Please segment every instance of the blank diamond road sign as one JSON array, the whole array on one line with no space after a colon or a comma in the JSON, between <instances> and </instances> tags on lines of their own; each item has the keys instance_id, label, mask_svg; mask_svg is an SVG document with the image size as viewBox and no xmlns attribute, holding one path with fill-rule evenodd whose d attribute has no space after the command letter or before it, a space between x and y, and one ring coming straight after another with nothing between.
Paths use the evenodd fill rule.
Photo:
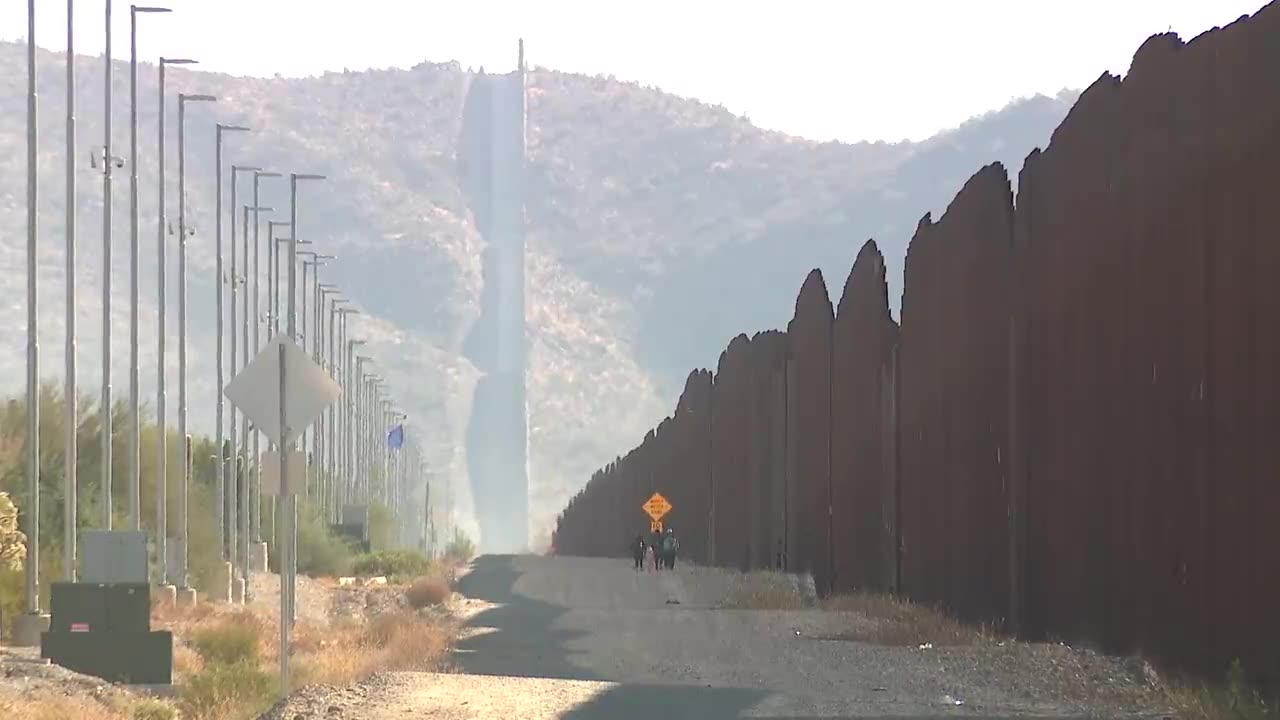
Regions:
<instances>
[{"instance_id":1,"label":"blank diamond road sign","mask_svg":"<svg viewBox=\"0 0 1280 720\"><path fill-rule=\"evenodd\" d=\"M341 389L333 379L301 349L286 336L279 335L271 339L253 361L230 381L223 393L233 405L250 419L258 429L279 445L287 445L295 439L333 402L341 395ZM280 416L280 347L284 348L285 370L285 408L290 432L288 437L281 438Z\"/></svg>"}]
</instances>

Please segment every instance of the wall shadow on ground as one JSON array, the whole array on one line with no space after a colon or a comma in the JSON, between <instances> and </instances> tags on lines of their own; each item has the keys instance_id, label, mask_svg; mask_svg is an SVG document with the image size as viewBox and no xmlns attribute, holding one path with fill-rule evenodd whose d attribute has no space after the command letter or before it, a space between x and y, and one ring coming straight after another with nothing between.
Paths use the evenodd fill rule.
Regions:
<instances>
[{"instance_id":1,"label":"wall shadow on ground","mask_svg":"<svg viewBox=\"0 0 1280 720\"><path fill-rule=\"evenodd\" d=\"M514 566L516 555L487 555L474 560L472 572L459 580L457 590L466 597L496 603L499 607L481 612L467 621L464 627L483 627L497 630L458 641L451 659L462 672L473 674L584 680L604 680L585 665L572 663L569 642L586 634L582 631L555 629L554 624L568 609L515 593L514 586L521 574Z\"/></svg>"},{"instance_id":2,"label":"wall shadow on ground","mask_svg":"<svg viewBox=\"0 0 1280 720\"><path fill-rule=\"evenodd\" d=\"M698 720L747 717L744 713L754 707L771 693L756 689L649 684L636 684L611 688L578 707L562 715L563 720L650 720L656 718L667 720Z\"/></svg>"},{"instance_id":3,"label":"wall shadow on ground","mask_svg":"<svg viewBox=\"0 0 1280 720\"><path fill-rule=\"evenodd\" d=\"M602 681L610 680L593 671L585 661L575 662L572 642L588 634L584 631L559 629L554 625L569 609L515 592L515 585L523 573L516 568L517 555L487 555L474 560L472 572L459 580L457 589L463 596L500 605L471 617L464 626L497 629L457 642L451 659L460 671L471 674ZM568 720L620 720L662 718L739 718L772 693L766 690L647 683L612 687L562 716Z\"/></svg>"}]
</instances>

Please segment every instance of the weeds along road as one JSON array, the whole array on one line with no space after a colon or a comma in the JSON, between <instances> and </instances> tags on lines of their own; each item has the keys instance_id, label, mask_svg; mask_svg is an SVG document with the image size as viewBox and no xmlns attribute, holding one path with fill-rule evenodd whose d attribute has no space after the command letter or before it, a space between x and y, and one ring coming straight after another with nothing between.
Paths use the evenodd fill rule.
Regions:
<instances>
[{"instance_id":1,"label":"weeds along road","mask_svg":"<svg viewBox=\"0 0 1280 720\"><path fill-rule=\"evenodd\" d=\"M745 577L728 571L684 566L673 572L633 571L630 560L561 557L485 556L459 582L465 624L451 657L456 673L399 673L379 677L358 691L362 701L341 717L374 720L410 718L597 719L900 716L929 717L1079 717L1089 712L1110 715L1117 709L1058 702L1052 690L1034 690L1034 683L1052 670L1028 649L1031 666L1010 674L969 648L890 647L837 639L856 620L847 614L812 610L770 611L717 608ZM1003 654L1006 648L993 642L990 649Z\"/></svg>"}]
</instances>

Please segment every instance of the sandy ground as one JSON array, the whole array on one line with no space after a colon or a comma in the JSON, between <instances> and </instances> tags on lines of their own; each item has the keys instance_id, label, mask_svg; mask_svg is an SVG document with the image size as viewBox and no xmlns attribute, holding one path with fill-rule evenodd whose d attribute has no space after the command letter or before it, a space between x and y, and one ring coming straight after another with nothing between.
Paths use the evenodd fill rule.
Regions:
<instances>
[{"instance_id":1,"label":"sandy ground","mask_svg":"<svg viewBox=\"0 0 1280 720\"><path fill-rule=\"evenodd\" d=\"M672 573L634 572L627 561L582 558L489 556L477 559L471 572L460 579L454 608L461 626L450 661L457 673L389 673L352 688L306 690L267 717L293 720L328 717L349 720L512 718L629 719L635 718L930 717L1163 717L1139 670L1120 662L1063 647L1014 643L949 648L887 647L837 639L857 618L819 610L761 611L721 609L716 606L742 581L740 574L689 566Z\"/></svg>"}]
</instances>

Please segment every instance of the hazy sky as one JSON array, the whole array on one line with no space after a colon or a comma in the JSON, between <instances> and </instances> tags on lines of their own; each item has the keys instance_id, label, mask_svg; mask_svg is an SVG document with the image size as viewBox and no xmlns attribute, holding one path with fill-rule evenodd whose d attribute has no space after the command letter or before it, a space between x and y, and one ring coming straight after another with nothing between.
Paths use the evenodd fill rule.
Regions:
<instances>
[{"instance_id":1,"label":"hazy sky","mask_svg":"<svg viewBox=\"0 0 1280 720\"><path fill-rule=\"evenodd\" d=\"M649 0L625 3L601 0L169 0L175 14L141 18L138 49L145 60L163 55L195 57L208 69L237 74L298 76L332 70L411 66L427 59L504 70L514 66L516 38L525 37L531 64L575 72L609 74L725 106L763 126L819 140L920 139L1021 96L1084 87L1104 71L1125 73L1134 50L1148 35L1172 29L1185 39L1259 9L1264 0L754 0ZM90 54L103 52L104 1L76 2L77 50ZM66 0L37 0L38 43L45 48L65 49ZM6 0L0 3L0 39L26 38L26 2ZM129 3L115 2L113 56L128 58Z\"/></svg>"}]
</instances>

